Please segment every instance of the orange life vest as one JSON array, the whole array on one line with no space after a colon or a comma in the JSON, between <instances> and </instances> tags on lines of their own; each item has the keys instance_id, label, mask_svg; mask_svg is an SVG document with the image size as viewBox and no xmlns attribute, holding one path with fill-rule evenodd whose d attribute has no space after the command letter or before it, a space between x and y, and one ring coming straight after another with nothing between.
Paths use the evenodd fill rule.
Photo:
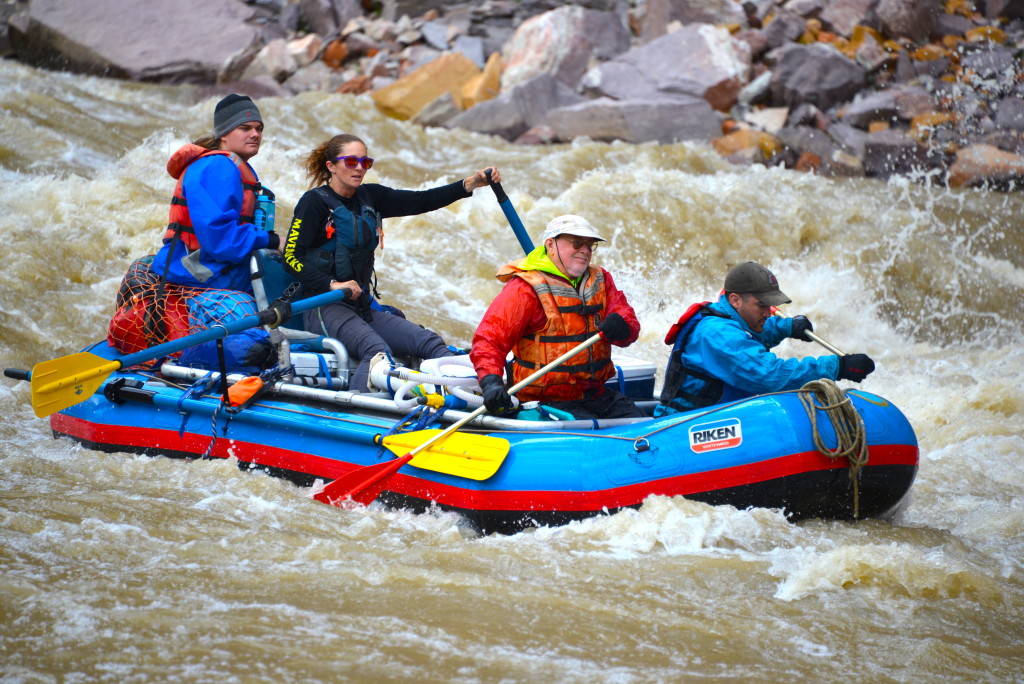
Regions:
<instances>
[{"instance_id":1,"label":"orange life vest","mask_svg":"<svg viewBox=\"0 0 1024 684\"><path fill-rule=\"evenodd\" d=\"M243 201L239 223L251 223L255 222L256 196L261 186L251 167L234 153L223 150L211 150L189 143L178 150L167 163L167 170L171 177L177 179L169 213L168 227L163 237L165 241L172 240L177 233L190 252L199 248L199 243L192 226L183 187L185 173L189 165L203 157L215 154L227 156L239 170L243 187Z\"/></svg>"},{"instance_id":2,"label":"orange life vest","mask_svg":"<svg viewBox=\"0 0 1024 684\"><path fill-rule=\"evenodd\" d=\"M602 269L590 266L584 285L578 290L564 279L542 271L520 269L516 262L506 267L511 271L499 274L499 279L505 281L513 277L521 278L531 285L541 304L547 318L546 326L538 332L521 338L514 346L513 379L517 383L593 336L603 320L606 303L606 291ZM520 401L567 401L587 399L595 395L614 374L610 344L603 339L517 392Z\"/></svg>"}]
</instances>

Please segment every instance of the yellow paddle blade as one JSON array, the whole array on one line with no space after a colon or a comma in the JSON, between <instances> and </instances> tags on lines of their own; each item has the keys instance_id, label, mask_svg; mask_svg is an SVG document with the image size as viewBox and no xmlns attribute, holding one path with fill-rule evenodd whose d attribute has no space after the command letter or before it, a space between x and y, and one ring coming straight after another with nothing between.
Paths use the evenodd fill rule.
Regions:
<instances>
[{"instance_id":1,"label":"yellow paddle blade","mask_svg":"<svg viewBox=\"0 0 1024 684\"><path fill-rule=\"evenodd\" d=\"M501 438L455 432L417 454L409 463L416 467L476 480L483 480L492 476L501 465L510 448L509 442ZM441 432L441 430L432 429L398 434L385 437L382 442L388 449L399 455L403 456Z\"/></svg>"},{"instance_id":2,"label":"yellow paddle blade","mask_svg":"<svg viewBox=\"0 0 1024 684\"><path fill-rule=\"evenodd\" d=\"M93 394L110 374L121 367L121 362L108 360L87 351L36 364L31 372L31 395L33 410L38 417L45 417L83 401Z\"/></svg>"}]
</instances>

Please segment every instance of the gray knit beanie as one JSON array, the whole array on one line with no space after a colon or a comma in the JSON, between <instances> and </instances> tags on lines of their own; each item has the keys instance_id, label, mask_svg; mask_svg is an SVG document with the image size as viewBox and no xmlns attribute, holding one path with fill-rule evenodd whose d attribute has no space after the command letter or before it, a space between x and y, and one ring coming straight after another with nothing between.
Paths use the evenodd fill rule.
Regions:
<instances>
[{"instance_id":1,"label":"gray knit beanie","mask_svg":"<svg viewBox=\"0 0 1024 684\"><path fill-rule=\"evenodd\" d=\"M242 124L253 121L264 123L260 113L252 100L247 96L232 94L222 99L215 107L214 116L214 138L218 139Z\"/></svg>"}]
</instances>

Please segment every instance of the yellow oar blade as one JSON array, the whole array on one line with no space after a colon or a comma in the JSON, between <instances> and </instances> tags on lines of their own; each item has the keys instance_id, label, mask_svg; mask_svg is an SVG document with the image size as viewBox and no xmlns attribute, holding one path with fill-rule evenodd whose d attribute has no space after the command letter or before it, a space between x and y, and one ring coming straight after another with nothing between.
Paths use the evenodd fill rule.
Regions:
<instances>
[{"instance_id":1,"label":"yellow oar blade","mask_svg":"<svg viewBox=\"0 0 1024 684\"><path fill-rule=\"evenodd\" d=\"M484 480L494 475L510 449L508 440L487 436L454 432L416 455L408 464L417 467L476 480ZM404 433L385 437L382 444L398 455L405 455L442 431L433 429Z\"/></svg>"},{"instance_id":2,"label":"yellow oar blade","mask_svg":"<svg viewBox=\"0 0 1024 684\"><path fill-rule=\"evenodd\" d=\"M87 351L36 364L31 372L31 395L33 410L38 417L44 417L79 403L93 394L110 374L121 367L121 362L108 360Z\"/></svg>"}]
</instances>

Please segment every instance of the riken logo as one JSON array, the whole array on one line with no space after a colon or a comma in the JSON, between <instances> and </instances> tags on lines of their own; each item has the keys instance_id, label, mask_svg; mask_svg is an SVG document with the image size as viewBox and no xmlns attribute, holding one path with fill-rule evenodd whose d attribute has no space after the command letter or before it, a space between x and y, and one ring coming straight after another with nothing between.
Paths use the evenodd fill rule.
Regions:
<instances>
[{"instance_id":1,"label":"riken logo","mask_svg":"<svg viewBox=\"0 0 1024 684\"><path fill-rule=\"evenodd\" d=\"M738 447L742 442L742 425L740 419L733 418L694 426L689 429L689 437L690 447L693 452L700 453L716 450Z\"/></svg>"}]
</instances>

